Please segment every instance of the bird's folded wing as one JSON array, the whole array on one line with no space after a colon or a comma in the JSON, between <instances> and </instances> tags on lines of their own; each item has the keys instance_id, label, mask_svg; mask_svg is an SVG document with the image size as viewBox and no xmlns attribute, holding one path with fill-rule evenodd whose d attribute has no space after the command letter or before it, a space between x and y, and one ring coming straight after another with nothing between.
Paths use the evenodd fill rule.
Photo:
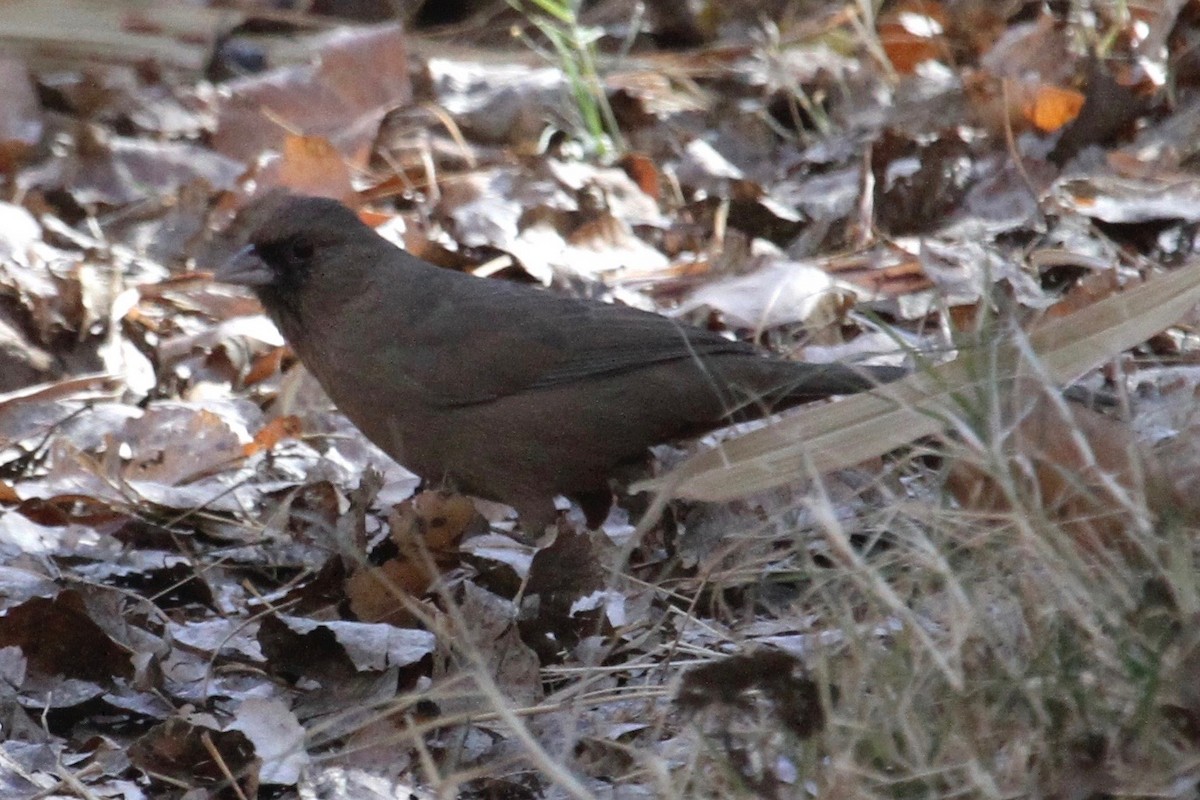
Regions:
<instances>
[{"instance_id":1,"label":"bird's folded wing","mask_svg":"<svg viewBox=\"0 0 1200 800\"><path fill-rule=\"evenodd\" d=\"M442 406L456 406L487 402L506 396L628 372L666 362L693 358L702 370L707 356L730 353L758 355L758 349L705 330L679 324L663 316L628 307L566 298L500 282L475 279L446 286L433 304L375 355L381 374L395 375L410 389L417 387L426 403Z\"/></svg>"}]
</instances>

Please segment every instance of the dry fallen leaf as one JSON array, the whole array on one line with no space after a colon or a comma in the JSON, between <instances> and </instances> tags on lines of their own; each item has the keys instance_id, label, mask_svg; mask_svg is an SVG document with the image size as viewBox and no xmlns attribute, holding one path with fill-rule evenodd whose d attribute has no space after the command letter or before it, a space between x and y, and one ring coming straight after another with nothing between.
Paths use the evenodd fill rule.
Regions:
<instances>
[{"instance_id":1,"label":"dry fallen leaf","mask_svg":"<svg viewBox=\"0 0 1200 800\"><path fill-rule=\"evenodd\" d=\"M13 58L0 58L0 86L4 87L4 98L0 105L0 174L11 174L19 164L26 160L40 140L44 127L42 113L36 92L25 64Z\"/></svg>"},{"instance_id":2,"label":"dry fallen leaf","mask_svg":"<svg viewBox=\"0 0 1200 800\"><path fill-rule=\"evenodd\" d=\"M964 509L1003 516L1016 512L1015 501L1026 501L1037 509L1087 551L1116 547L1129 549L1141 509L1128 501L1146 491L1157 498L1155 507L1180 509L1194 504L1185 496L1171 496L1164 468L1147 449L1140 446L1127 423L1051 395L1051 390L1038 381L1024 381L1007 398L1012 405L1011 417L1001 422L1001 450L1014 466L1009 472L1019 484L1002 486L992 470L965 455L955 459L947 479L947 486Z\"/></svg>"},{"instance_id":3,"label":"dry fallen leaf","mask_svg":"<svg viewBox=\"0 0 1200 800\"><path fill-rule=\"evenodd\" d=\"M213 145L217 151L243 163L253 162L263 151L283 149L289 136L322 137L330 141L346 162L357 168L366 167L370 148L384 114L408 101L411 96L404 37L399 26L391 25L365 29L336 30L322 38L313 64L287 67L227 83L221 99Z\"/></svg>"},{"instance_id":4,"label":"dry fallen leaf","mask_svg":"<svg viewBox=\"0 0 1200 800\"><path fill-rule=\"evenodd\" d=\"M906 0L892 5L886 14L880 16L876 28L884 52L897 72L910 75L924 62L948 59L950 48L943 35L947 26L947 14L940 3L929 0Z\"/></svg>"},{"instance_id":5,"label":"dry fallen leaf","mask_svg":"<svg viewBox=\"0 0 1200 800\"><path fill-rule=\"evenodd\" d=\"M132 679L134 671L130 653L111 639L90 616L79 592L65 590L53 598L33 597L20 604L8 608L0 618L0 647L19 647L27 660L33 676L43 680L56 676L107 685L117 678Z\"/></svg>"},{"instance_id":6,"label":"dry fallen leaf","mask_svg":"<svg viewBox=\"0 0 1200 800\"><path fill-rule=\"evenodd\" d=\"M352 206L357 205L357 197L351 185L351 169L345 156L341 153L323 136L305 136L288 133L284 138L279 159L270 161L258 171L258 182L263 189L278 186L297 194L330 197Z\"/></svg>"}]
</instances>

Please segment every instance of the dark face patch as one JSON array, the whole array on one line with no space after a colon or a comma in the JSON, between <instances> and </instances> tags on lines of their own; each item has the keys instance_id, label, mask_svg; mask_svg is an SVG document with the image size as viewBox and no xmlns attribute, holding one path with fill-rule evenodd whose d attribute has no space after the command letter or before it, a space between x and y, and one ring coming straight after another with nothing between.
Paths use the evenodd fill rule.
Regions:
<instances>
[{"instance_id":1,"label":"dark face patch","mask_svg":"<svg viewBox=\"0 0 1200 800\"><path fill-rule=\"evenodd\" d=\"M269 266L275 276L269 284L259 287L258 292L260 299L270 311L296 313L300 295L312 272L313 259L316 249L309 233L297 232L278 238L254 243L254 250L258 257Z\"/></svg>"}]
</instances>

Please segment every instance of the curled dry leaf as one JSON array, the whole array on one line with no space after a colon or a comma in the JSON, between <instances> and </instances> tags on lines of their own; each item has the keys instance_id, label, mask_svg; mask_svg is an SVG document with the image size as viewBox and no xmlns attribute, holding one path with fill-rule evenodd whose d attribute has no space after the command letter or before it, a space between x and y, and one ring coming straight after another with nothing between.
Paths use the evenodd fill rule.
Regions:
<instances>
[{"instance_id":1,"label":"curled dry leaf","mask_svg":"<svg viewBox=\"0 0 1200 800\"><path fill-rule=\"evenodd\" d=\"M237 707L235 719L226 730L241 732L253 744L255 756L259 759L258 776L262 783L285 785L294 785L299 780L301 772L311 761L306 749L306 732L293 711L279 699L248 698Z\"/></svg>"}]
</instances>

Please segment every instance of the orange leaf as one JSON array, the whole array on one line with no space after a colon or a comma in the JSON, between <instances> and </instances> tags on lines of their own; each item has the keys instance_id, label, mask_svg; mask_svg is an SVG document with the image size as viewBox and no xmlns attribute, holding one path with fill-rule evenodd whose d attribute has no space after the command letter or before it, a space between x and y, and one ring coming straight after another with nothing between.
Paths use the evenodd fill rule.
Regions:
<instances>
[{"instance_id":1,"label":"orange leaf","mask_svg":"<svg viewBox=\"0 0 1200 800\"><path fill-rule=\"evenodd\" d=\"M412 622L412 617L404 608L397 594L418 598L424 594L432 581L432 577L422 564L398 559L390 559L377 568L367 567L356 572L346 580L345 591L351 610L359 620L366 622L388 622L397 626Z\"/></svg>"},{"instance_id":2,"label":"orange leaf","mask_svg":"<svg viewBox=\"0 0 1200 800\"><path fill-rule=\"evenodd\" d=\"M286 134L279 160L268 165L259 179L263 185L284 187L302 194L330 197L352 205L356 205L356 196L351 186L351 171L345 159L326 137Z\"/></svg>"},{"instance_id":3,"label":"orange leaf","mask_svg":"<svg viewBox=\"0 0 1200 800\"><path fill-rule=\"evenodd\" d=\"M242 378L242 386L248 387L267 379L275 374L280 370L284 356L291 352L289 347L275 347L260 357L255 359Z\"/></svg>"},{"instance_id":4,"label":"orange leaf","mask_svg":"<svg viewBox=\"0 0 1200 800\"><path fill-rule=\"evenodd\" d=\"M1026 89L1022 110L1024 117L1040 130L1044 132L1054 132L1075 119L1084 105L1085 97L1081 92L1045 84Z\"/></svg>"},{"instance_id":5,"label":"orange leaf","mask_svg":"<svg viewBox=\"0 0 1200 800\"><path fill-rule=\"evenodd\" d=\"M620 160L620 165L625 172L639 187L646 195L657 200L661 198L660 176L659 171L653 160L641 153L629 153Z\"/></svg>"},{"instance_id":6,"label":"orange leaf","mask_svg":"<svg viewBox=\"0 0 1200 800\"><path fill-rule=\"evenodd\" d=\"M427 549L440 562L446 559L455 561L458 543L470 526L479 516L472 501L466 496L452 492L431 490L423 492L396 506L389 518L391 536L403 554L415 560L421 560L420 550Z\"/></svg>"},{"instance_id":7,"label":"orange leaf","mask_svg":"<svg viewBox=\"0 0 1200 800\"><path fill-rule=\"evenodd\" d=\"M295 438L302 430L300 419L292 414L274 419L261 429L252 441L243 447L244 455L249 456L261 451L272 449L280 441L286 438Z\"/></svg>"}]
</instances>

